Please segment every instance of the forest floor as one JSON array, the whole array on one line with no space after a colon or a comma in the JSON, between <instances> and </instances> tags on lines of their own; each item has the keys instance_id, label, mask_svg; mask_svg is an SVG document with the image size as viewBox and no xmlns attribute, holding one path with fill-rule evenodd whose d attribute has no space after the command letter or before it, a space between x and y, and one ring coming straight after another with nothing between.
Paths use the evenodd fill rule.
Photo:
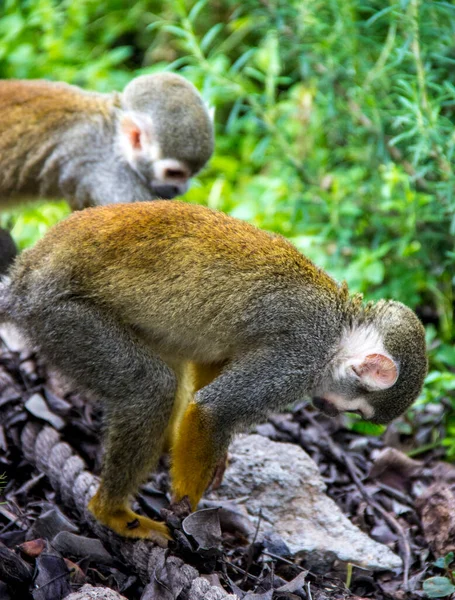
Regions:
<instances>
[{"instance_id":1,"label":"forest floor","mask_svg":"<svg viewBox=\"0 0 455 600\"><path fill-rule=\"evenodd\" d=\"M267 552L259 541L246 539L241 532L223 532L223 543L217 552L209 554L188 549L188 542L171 544L169 551L191 564L212 583L247 600L310 600L364 598L403 600L410 598L441 597L453 592L450 565L455 547L455 466L440 461L444 450L433 445L442 422L443 403L440 411L421 409L412 423L404 421L394 425L380 438L347 430L344 419L329 419L314 411L310 404L301 404L289 413L272 415L268 422L257 427L257 432L273 440L298 444L314 459L327 486L327 493L356 525L377 541L387 545L403 558L403 568L390 572L372 572L336 564L321 571L312 561L296 560L282 553ZM0 600L58 600L85 583L110 587L131 600L169 599L169 589L149 595L133 567L118 560L108 547L88 546L83 559L69 547L56 549L50 543L60 528L93 539L94 534L79 514L63 505L47 478L23 458L20 435L23 427L32 420L44 421L58 427L60 436L83 458L91 472L99 473L101 418L99 410L75 393L65 394L55 376L48 372L32 353L11 352L4 344L0 348L0 474L4 473L4 488L0 505ZM164 464L138 497L140 509L153 518L167 502L168 476ZM424 448L433 447L411 459L406 452L412 448ZM23 406L35 393L46 399L44 404L33 402ZM423 590L424 582L435 576L441 578L425 584L427 594ZM57 505L60 511L58 519L52 511Z\"/></svg>"}]
</instances>

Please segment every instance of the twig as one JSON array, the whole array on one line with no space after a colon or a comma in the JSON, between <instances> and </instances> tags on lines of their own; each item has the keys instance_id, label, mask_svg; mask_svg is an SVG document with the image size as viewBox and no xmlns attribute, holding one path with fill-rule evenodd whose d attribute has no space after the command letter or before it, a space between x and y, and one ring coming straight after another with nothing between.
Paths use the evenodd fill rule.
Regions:
<instances>
[{"instance_id":1,"label":"twig","mask_svg":"<svg viewBox=\"0 0 455 600\"><path fill-rule=\"evenodd\" d=\"M256 528L253 539L249 547L249 549L245 574L242 580L242 585L244 585L248 574L253 562L253 557L252 555L253 551L253 547L256 541L259 530L260 525L262 518L262 510L260 509L257 523Z\"/></svg>"},{"instance_id":2,"label":"twig","mask_svg":"<svg viewBox=\"0 0 455 600\"><path fill-rule=\"evenodd\" d=\"M312 600L312 596L310 586L310 582L306 582L307 592L308 600Z\"/></svg>"},{"instance_id":3,"label":"twig","mask_svg":"<svg viewBox=\"0 0 455 600\"><path fill-rule=\"evenodd\" d=\"M0 506L0 514L11 522L19 527L23 530L27 529L29 526L27 522L26 523L27 516L23 514L15 514L3 506ZM18 508L17 506L16 504L16 508Z\"/></svg>"},{"instance_id":4,"label":"twig","mask_svg":"<svg viewBox=\"0 0 455 600\"><path fill-rule=\"evenodd\" d=\"M317 579L321 579L321 575L313 572L309 569L303 567L290 560L284 558L278 555L269 552L264 550L262 554L270 557L278 561L284 562L284 563L294 567L304 573L308 574ZM345 591L346 589L345 584L340 585L340 579L324 574L323 576L324 580L328 580L330 583L326 585L331 585L335 589ZM356 567L357 568L363 569L361 567Z\"/></svg>"},{"instance_id":5,"label":"twig","mask_svg":"<svg viewBox=\"0 0 455 600\"><path fill-rule=\"evenodd\" d=\"M244 575L246 574L248 577L257 583L261 583L261 579L248 573L243 569L234 564L222 559L221 562L227 566L231 567L239 572Z\"/></svg>"},{"instance_id":6,"label":"twig","mask_svg":"<svg viewBox=\"0 0 455 600\"><path fill-rule=\"evenodd\" d=\"M41 590L52 583L56 581L65 577L69 577L69 576L74 569L70 569L67 573L62 573L52 578L44 583L40 586L36 585L34 587L35 590Z\"/></svg>"},{"instance_id":7,"label":"twig","mask_svg":"<svg viewBox=\"0 0 455 600\"><path fill-rule=\"evenodd\" d=\"M34 486L40 482L45 476L44 473L39 473L27 481L19 488L13 492L11 492L5 497L9 500L18 496L28 494Z\"/></svg>"},{"instance_id":8,"label":"twig","mask_svg":"<svg viewBox=\"0 0 455 600\"><path fill-rule=\"evenodd\" d=\"M280 561L292 566L299 570L303 572L311 572L306 569L287 559L275 554L271 553L267 551L263 550L262 553L263 554L272 558L278 561Z\"/></svg>"},{"instance_id":9,"label":"twig","mask_svg":"<svg viewBox=\"0 0 455 600\"><path fill-rule=\"evenodd\" d=\"M380 489L388 494L398 501L409 506L413 507L413 503L411 498L410 498L405 494L383 483L379 482L377 484Z\"/></svg>"},{"instance_id":10,"label":"twig","mask_svg":"<svg viewBox=\"0 0 455 600\"><path fill-rule=\"evenodd\" d=\"M347 571L346 580L345 584L347 589L349 590L351 585L352 579L353 568L352 563L348 563L347 566Z\"/></svg>"}]
</instances>

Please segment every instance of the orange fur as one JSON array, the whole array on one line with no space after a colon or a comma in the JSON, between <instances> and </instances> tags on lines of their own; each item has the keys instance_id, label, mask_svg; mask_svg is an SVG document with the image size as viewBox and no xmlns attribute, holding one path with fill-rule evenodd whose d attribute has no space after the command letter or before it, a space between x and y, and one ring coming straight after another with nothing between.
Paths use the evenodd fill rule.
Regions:
<instances>
[{"instance_id":1,"label":"orange fur","mask_svg":"<svg viewBox=\"0 0 455 600\"><path fill-rule=\"evenodd\" d=\"M172 452L172 486L175 501L179 501L187 495L194 510L211 480L218 458L216 448L213 439L213 431L209 416L206 410L193 401L188 407L182 420Z\"/></svg>"},{"instance_id":2,"label":"orange fur","mask_svg":"<svg viewBox=\"0 0 455 600\"><path fill-rule=\"evenodd\" d=\"M64 83L39 80L0 80L0 110L2 117L0 128L0 188L4 193L0 195L0 205L15 202L15 192L20 190L20 195L34 197L39 184L37 180L41 167L39 166L52 149L60 142L65 130L79 121L85 121L89 118L108 119L114 110L114 104L111 98L98 93L84 91L79 88Z\"/></svg>"},{"instance_id":3,"label":"orange fur","mask_svg":"<svg viewBox=\"0 0 455 600\"><path fill-rule=\"evenodd\" d=\"M146 538L164 547L167 546L167 541L171 539L167 526L163 523L157 522L137 514L133 511L125 504L118 505L113 504L98 491L88 504L88 508L93 515L99 522L108 527L118 534L124 537L137 538Z\"/></svg>"},{"instance_id":4,"label":"orange fur","mask_svg":"<svg viewBox=\"0 0 455 600\"><path fill-rule=\"evenodd\" d=\"M273 296L278 315L287 318L287 301L301 290L311 289L312 297L319 296L322 310L326 307L349 302L347 291L305 257L289 242L282 237L259 230L249 224L203 207L179 202L157 201L104 206L75 213L52 229L34 248L23 253L11 274L17 297L28 298L35 283L50 282L54 299L60 292L100 315L111 318L142 347L147 348L177 374L177 391L172 411L164 428L155 434L148 447L154 459L161 449L165 429L172 456L172 487L176 501L187 495L195 508L225 452L227 441L216 428L211 408L194 402L194 394L217 378L230 361L238 359L251 345L263 343L254 339L254 324L249 317ZM133 537L148 537L151 532L162 532L162 525L139 519L139 528L127 529L128 520L136 516L126 507L125 496L136 491L137 477L123 485L120 505L98 494L90 504L90 509L99 520L119 533ZM125 404L125 414L134 414L134 397ZM110 490L115 490L116 468L109 476ZM124 481L129 470L135 471L133 466L122 466ZM120 417L114 427L122 427Z\"/></svg>"},{"instance_id":5,"label":"orange fur","mask_svg":"<svg viewBox=\"0 0 455 600\"><path fill-rule=\"evenodd\" d=\"M178 434L178 430L184 414L189 404L194 398L195 393L207 385L220 374L223 364L212 364L204 365L191 362L174 364L169 360L171 366L176 374L178 381L178 385L172 413L168 425L164 447L164 452L170 451L174 442L177 438Z\"/></svg>"},{"instance_id":6,"label":"orange fur","mask_svg":"<svg viewBox=\"0 0 455 600\"><path fill-rule=\"evenodd\" d=\"M225 363L202 364L192 362L194 363L189 363L188 368L192 382L193 391L195 393L210 383L219 376Z\"/></svg>"},{"instance_id":7,"label":"orange fur","mask_svg":"<svg viewBox=\"0 0 455 600\"><path fill-rule=\"evenodd\" d=\"M305 257L289 242L279 235L275 236L221 213L210 211L203 207L177 202L156 201L101 207L76 213L52 229L43 243L39 242L21 261L21 269L32 268L38 263L44 264L61 282L70 281L72 288L95 302L107 306L147 337L152 322L154 338L181 338L180 332L185 330L185 342L179 352L165 344L156 350L161 354L201 363L218 363L229 359L233 338L242 335L242 331L215 330L214 323L233 320L230 316L243 313L255 299L257 288L268 281L272 284L312 285L320 289L323 296L338 300L341 292L336 282Z\"/></svg>"}]
</instances>

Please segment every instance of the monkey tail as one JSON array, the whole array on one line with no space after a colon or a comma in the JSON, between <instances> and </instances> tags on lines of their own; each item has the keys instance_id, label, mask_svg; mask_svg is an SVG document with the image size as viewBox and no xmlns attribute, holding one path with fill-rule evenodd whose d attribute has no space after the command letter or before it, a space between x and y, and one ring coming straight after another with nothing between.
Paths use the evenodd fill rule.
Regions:
<instances>
[{"instance_id":1,"label":"monkey tail","mask_svg":"<svg viewBox=\"0 0 455 600\"><path fill-rule=\"evenodd\" d=\"M6 276L18 253L18 251L14 241L10 233L5 229L0 228L0 323L11 320L11 303L9 287L10 289L10 279Z\"/></svg>"},{"instance_id":2,"label":"monkey tail","mask_svg":"<svg viewBox=\"0 0 455 600\"><path fill-rule=\"evenodd\" d=\"M0 228L0 276L6 274L14 261L18 253L18 250L14 241L9 231L5 229Z\"/></svg>"},{"instance_id":3,"label":"monkey tail","mask_svg":"<svg viewBox=\"0 0 455 600\"><path fill-rule=\"evenodd\" d=\"M11 320L11 302L9 288L10 282L9 278L0 276L0 324Z\"/></svg>"}]
</instances>

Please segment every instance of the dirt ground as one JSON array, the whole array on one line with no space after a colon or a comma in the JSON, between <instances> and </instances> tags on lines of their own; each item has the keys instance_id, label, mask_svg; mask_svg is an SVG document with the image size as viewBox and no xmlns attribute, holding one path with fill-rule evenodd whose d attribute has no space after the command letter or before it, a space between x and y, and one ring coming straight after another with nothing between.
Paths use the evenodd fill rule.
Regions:
<instances>
[{"instance_id":1,"label":"dirt ground","mask_svg":"<svg viewBox=\"0 0 455 600\"><path fill-rule=\"evenodd\" d=\"M375 573L344 565L321 568L313 558L295 561L279 545L272 551L257 540L247 540L241 531L224 530L221 547L210 551L197 549L191 536L184 535L180 527L182 515L168 512L168 477L165 459L138 497L139 510L152 517L165 516L178 534L166 555L179 557L194 567L212 583L247 600L372 598L401 600L427 597L433 583L423 583L434 576L444 578L443 585L451 585L450 563L455 549L455 468L440 461L444 452L433 443L438 433L443 437L442 420L444 403L442 399L440 411L420 410L411 421L400 420L379 438L348 430L345 418L329 419L318 414L309 403L303 403L287 413L272 415L268 422L257 426L257 432L271 439L300 445L316 462L327 486L327 493L353 522L374 539L387 545L402 557L404 567L393 572ZM76 393L68 392L53 374L49 373L31 352L12 352L2 343L0 350L0 474L4 473L0 513L0 600L58 600L86 583L110 587L130 599L185 599L185 590L175 597L159 580L152 589L140 578L132 565L121 561L109 545L101 545L88 525L74 509L66 507L45 476L25 460L21 446L21 431L29 421L45 422L57 428L61 436L83 459L91 472L100 473L102 417L99 410ZM55 536L62 531L69 531L73 537L66 535L67 543L55 545ZM429 452L420 452L426 445L434 447Z\"/></svg>"}]
</instances>

